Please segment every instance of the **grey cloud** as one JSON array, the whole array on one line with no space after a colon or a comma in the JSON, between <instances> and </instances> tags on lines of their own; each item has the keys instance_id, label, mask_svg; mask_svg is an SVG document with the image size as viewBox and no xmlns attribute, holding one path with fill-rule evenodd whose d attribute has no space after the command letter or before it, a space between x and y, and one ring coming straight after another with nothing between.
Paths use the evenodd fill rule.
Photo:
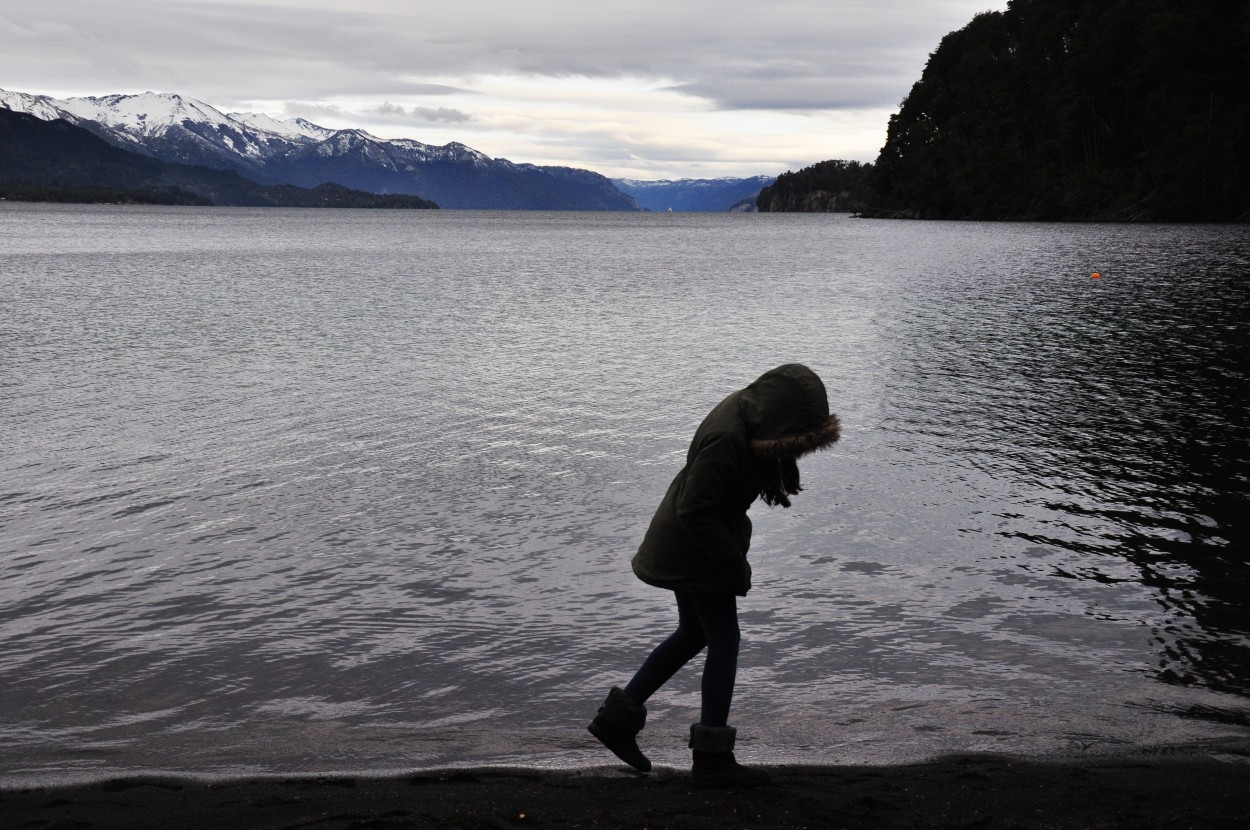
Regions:
<instances>
[{"instance_id":1,"label":"grey cloud","mask_svg":"<svg viewBox=\"0 0 1250 830\"><path fill-rule=\"evenodd\" d=\"M284 118L303 118L316 123L318 119L345 120L350 118L350 114L341 108L336 106L305 102L293 101L286 101L284 105Z\"/></svg>"},{"instance_id":2,"label":"grey cloud","mask_svg":"<svg viewBox=\"0 0 1250 830\"><path fill-rule=\"evenodd\" d=\"M646 0L610 5L569 0L540 0L524 4L501 0L463 0L455 4L415 4L401 0L295 2L291 0L173 3L144 0L63 0L6 0L0 21L5 47L0 54L0 78L22 91L43 92L39 85L100 92L172 89L214 101L249 99L322 99L336 95L419 96L451 94L461 89L424 80L499 74L665 79L676 89L724 108L805 109L896 106L943 35L993 3L988 0L804 0L689 2ZM438 107L418 117L448 118Z\"/></svg>"},{"instance_id":3,"label":"grey cloud","mask_svg":"<svg viewBox=\"0 0 1250 830\"><path fill-rule=\"evenodd\" d=\"M452 108L440 107L436 108L414 107L409 110L413 120L432 122L464 123L472 120L472 116Z\"/></svg>"},{"instance_id":4,"label":"grey cloud","mask_svg":"<svg viewBox=\"0 0 1250 830\"><path fill-rule=\"evenodd\" d=\"M404 89L409 94L416 95L431 96L461 94L474 94L473 91L467 88L441 84L412 82L408 82Z\"/></svg>"},{"instance_id":5,"label":"grey cloud","mask_svg":"<svg viewBox=\"0 0 1250 830\"><path fill-rule=\"evenodd\" d=\"M345 11L289 8L241 3L155 3L148 0L111 0L107 3L75 0L52 4L25 0L6 0L0 19L5 48L0 51L0 74L11 87L25 77L50 86L100 92L176 91L213 101L327 97L337 95L445 95L463 91L452 86L424 81L411 57L415 50L412 38L385 22ZM37 86L25 91L45 91Z\"/></svg>"},{"instance_id":6,"label":"grey cloud","mask_svg":"<svg viewBox=\"0 0 1250 830\"><path fill-rule=\"evenodd\" d=\"M738 75L723 75L704 81L674 85L669 89L689 95L713 101L718 108L726 109L799 110L829 110L881 108L900 97L897 90L910 88L910 79L901 76L859 77L790 77L780 82L767 76L744 73Z\"/></svg>"},{"instance_id":7,"label":"grey cloud","mask_svg":"<svg viewBox=\"0 0 1250 830\"><path fill-rule=\"evenodd\" d=\"M473 120L472 116L452 108L405 107L386 102L375 108L358 111L349 110L342 107L311 102L285 101L284 106L284 117L290 118L301 117L319 124L319 120L354 124L372 123L427 124L440 122L462 124Z\"/></svg>"},{"instance_id":8,"label":"grey cloud","mask_svg":"<svg viewBox=\"0 0 1250 830\"><path fill-rule=\"evenodd\" d=\"M432 108L415 106L407 109L401 106L386 102L368 114L380 117L387 121L422 123L438 122L457 123L464 123L472 120L471 116L453 108L442 107Z\"/></svg>"}]
</instances>

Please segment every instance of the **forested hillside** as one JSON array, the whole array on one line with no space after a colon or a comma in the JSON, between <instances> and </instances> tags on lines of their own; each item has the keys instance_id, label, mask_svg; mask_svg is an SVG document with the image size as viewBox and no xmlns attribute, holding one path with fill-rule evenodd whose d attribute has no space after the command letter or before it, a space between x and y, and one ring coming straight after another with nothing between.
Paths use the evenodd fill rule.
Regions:
<instances>
[{"instance_id":1,"label":"forested hillside","mask_svg":"<svg viewBox=\"0 0 1250 830\"><path fill-rule=\"evenodd\" d=\"M1006 11L979 14L964 28L945 37L889 125L887 140L869 178L873 193L868 215L930 218L1227 221L1250 219L1250 3L1245 0L1011 0Z\"/></svg>"},{"instance_id":2,"label":"forested hillside","mask_svg":"<svg viewBox=\"0 0 1250 830\"><path fill-rule=\"evenodd\" d=\"M797 171L782 173L773 184L762 189L755 201L759 212L855 212L863 210L867 203L867 177L872 165L854 161L828 160Z\"/></svg>"}]
</instances>

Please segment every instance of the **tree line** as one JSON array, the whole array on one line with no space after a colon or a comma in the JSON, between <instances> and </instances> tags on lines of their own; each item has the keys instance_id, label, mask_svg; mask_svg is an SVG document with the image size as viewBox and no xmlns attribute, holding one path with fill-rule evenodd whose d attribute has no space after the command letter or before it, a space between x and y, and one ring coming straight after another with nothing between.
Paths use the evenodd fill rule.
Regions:
<instances>
[{"instance_id":1,"label":"tree line","mask_svg":"<svg viewBox=\"0 0 1250 830\"><path fill-rule=\"evenodd\" d=\"M985 12L943 39L889 124L886 143L866 176L867 203L861 214L879 217L1061 220L1250 221L1250 52L1250 4L1244 0L1011 0L1004 12Z\"/></svg>"},{"instance_id":2,"label":"tree line","mask_svg":"<svg viewBox=\"0 0 1250 830\"><path fill-rule=\"evenodd\" d=\"M868 203L867 178L872 165L855 161L827 160L795 172L787 172L780 175L773 184L763 188L755 200L759 212L856 212L864 210Z\"/></svg>"}]
</instances>

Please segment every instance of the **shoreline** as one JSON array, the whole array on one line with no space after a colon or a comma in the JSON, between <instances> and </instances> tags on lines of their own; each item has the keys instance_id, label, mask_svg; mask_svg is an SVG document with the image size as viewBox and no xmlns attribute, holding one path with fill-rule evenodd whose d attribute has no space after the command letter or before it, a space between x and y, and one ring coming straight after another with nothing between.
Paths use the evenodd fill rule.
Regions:
<instances>
[{"instance_id":1,"label":"shoreline","mask_svg":"<svg viewBox=\"0 0 1250 830\"><path fill-rule=\"evenodd\" d=\"M897 766L767 766L775 781L768 786L747 790L701 790L690 787L687 770L661 766L644 776L615 765L562 771L498 766L450 769L385 776L262 777L214 781L176 776L131 776L85 784L0 790L0 826L18 828L246 828L588 827L611 828L853 827L894 828L1134 828L1211 828L1221 830L1250 827L1250 754L1194 754L1157 757L1130 754L1084 759L1045 760L984 755L962 755Z\"/></svg>"}]
</instances>

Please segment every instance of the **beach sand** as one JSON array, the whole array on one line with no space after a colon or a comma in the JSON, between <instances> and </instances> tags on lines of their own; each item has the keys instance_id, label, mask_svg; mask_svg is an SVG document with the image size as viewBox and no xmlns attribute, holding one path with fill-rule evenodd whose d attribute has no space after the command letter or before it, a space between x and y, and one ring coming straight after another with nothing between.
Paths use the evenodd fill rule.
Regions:
<instances>
[{"instance_id":1,"label":"beach sand","mask_svg":"<svg viewBox=\"0 0 1250 830\"><path fill-rule=\"evenodd\" d=\"M612 766L567 772L496 768L417 773L389 778L294 778L209 782L168 778L131 778L78 786L0 791L0 826L7 830L89 828L209 828L229 830L260 828L715 828L1046 828L1064 830L1219 828L1225 830L1250 828L1250 757L1169 756L1161 758L1124 757L1045 762L986 756L952 757L914 765L886 767L770 767L775 783L758 789L734 791L692 789L685 771L661 768L641 777Z\"/></svg>"}]
</instances>

